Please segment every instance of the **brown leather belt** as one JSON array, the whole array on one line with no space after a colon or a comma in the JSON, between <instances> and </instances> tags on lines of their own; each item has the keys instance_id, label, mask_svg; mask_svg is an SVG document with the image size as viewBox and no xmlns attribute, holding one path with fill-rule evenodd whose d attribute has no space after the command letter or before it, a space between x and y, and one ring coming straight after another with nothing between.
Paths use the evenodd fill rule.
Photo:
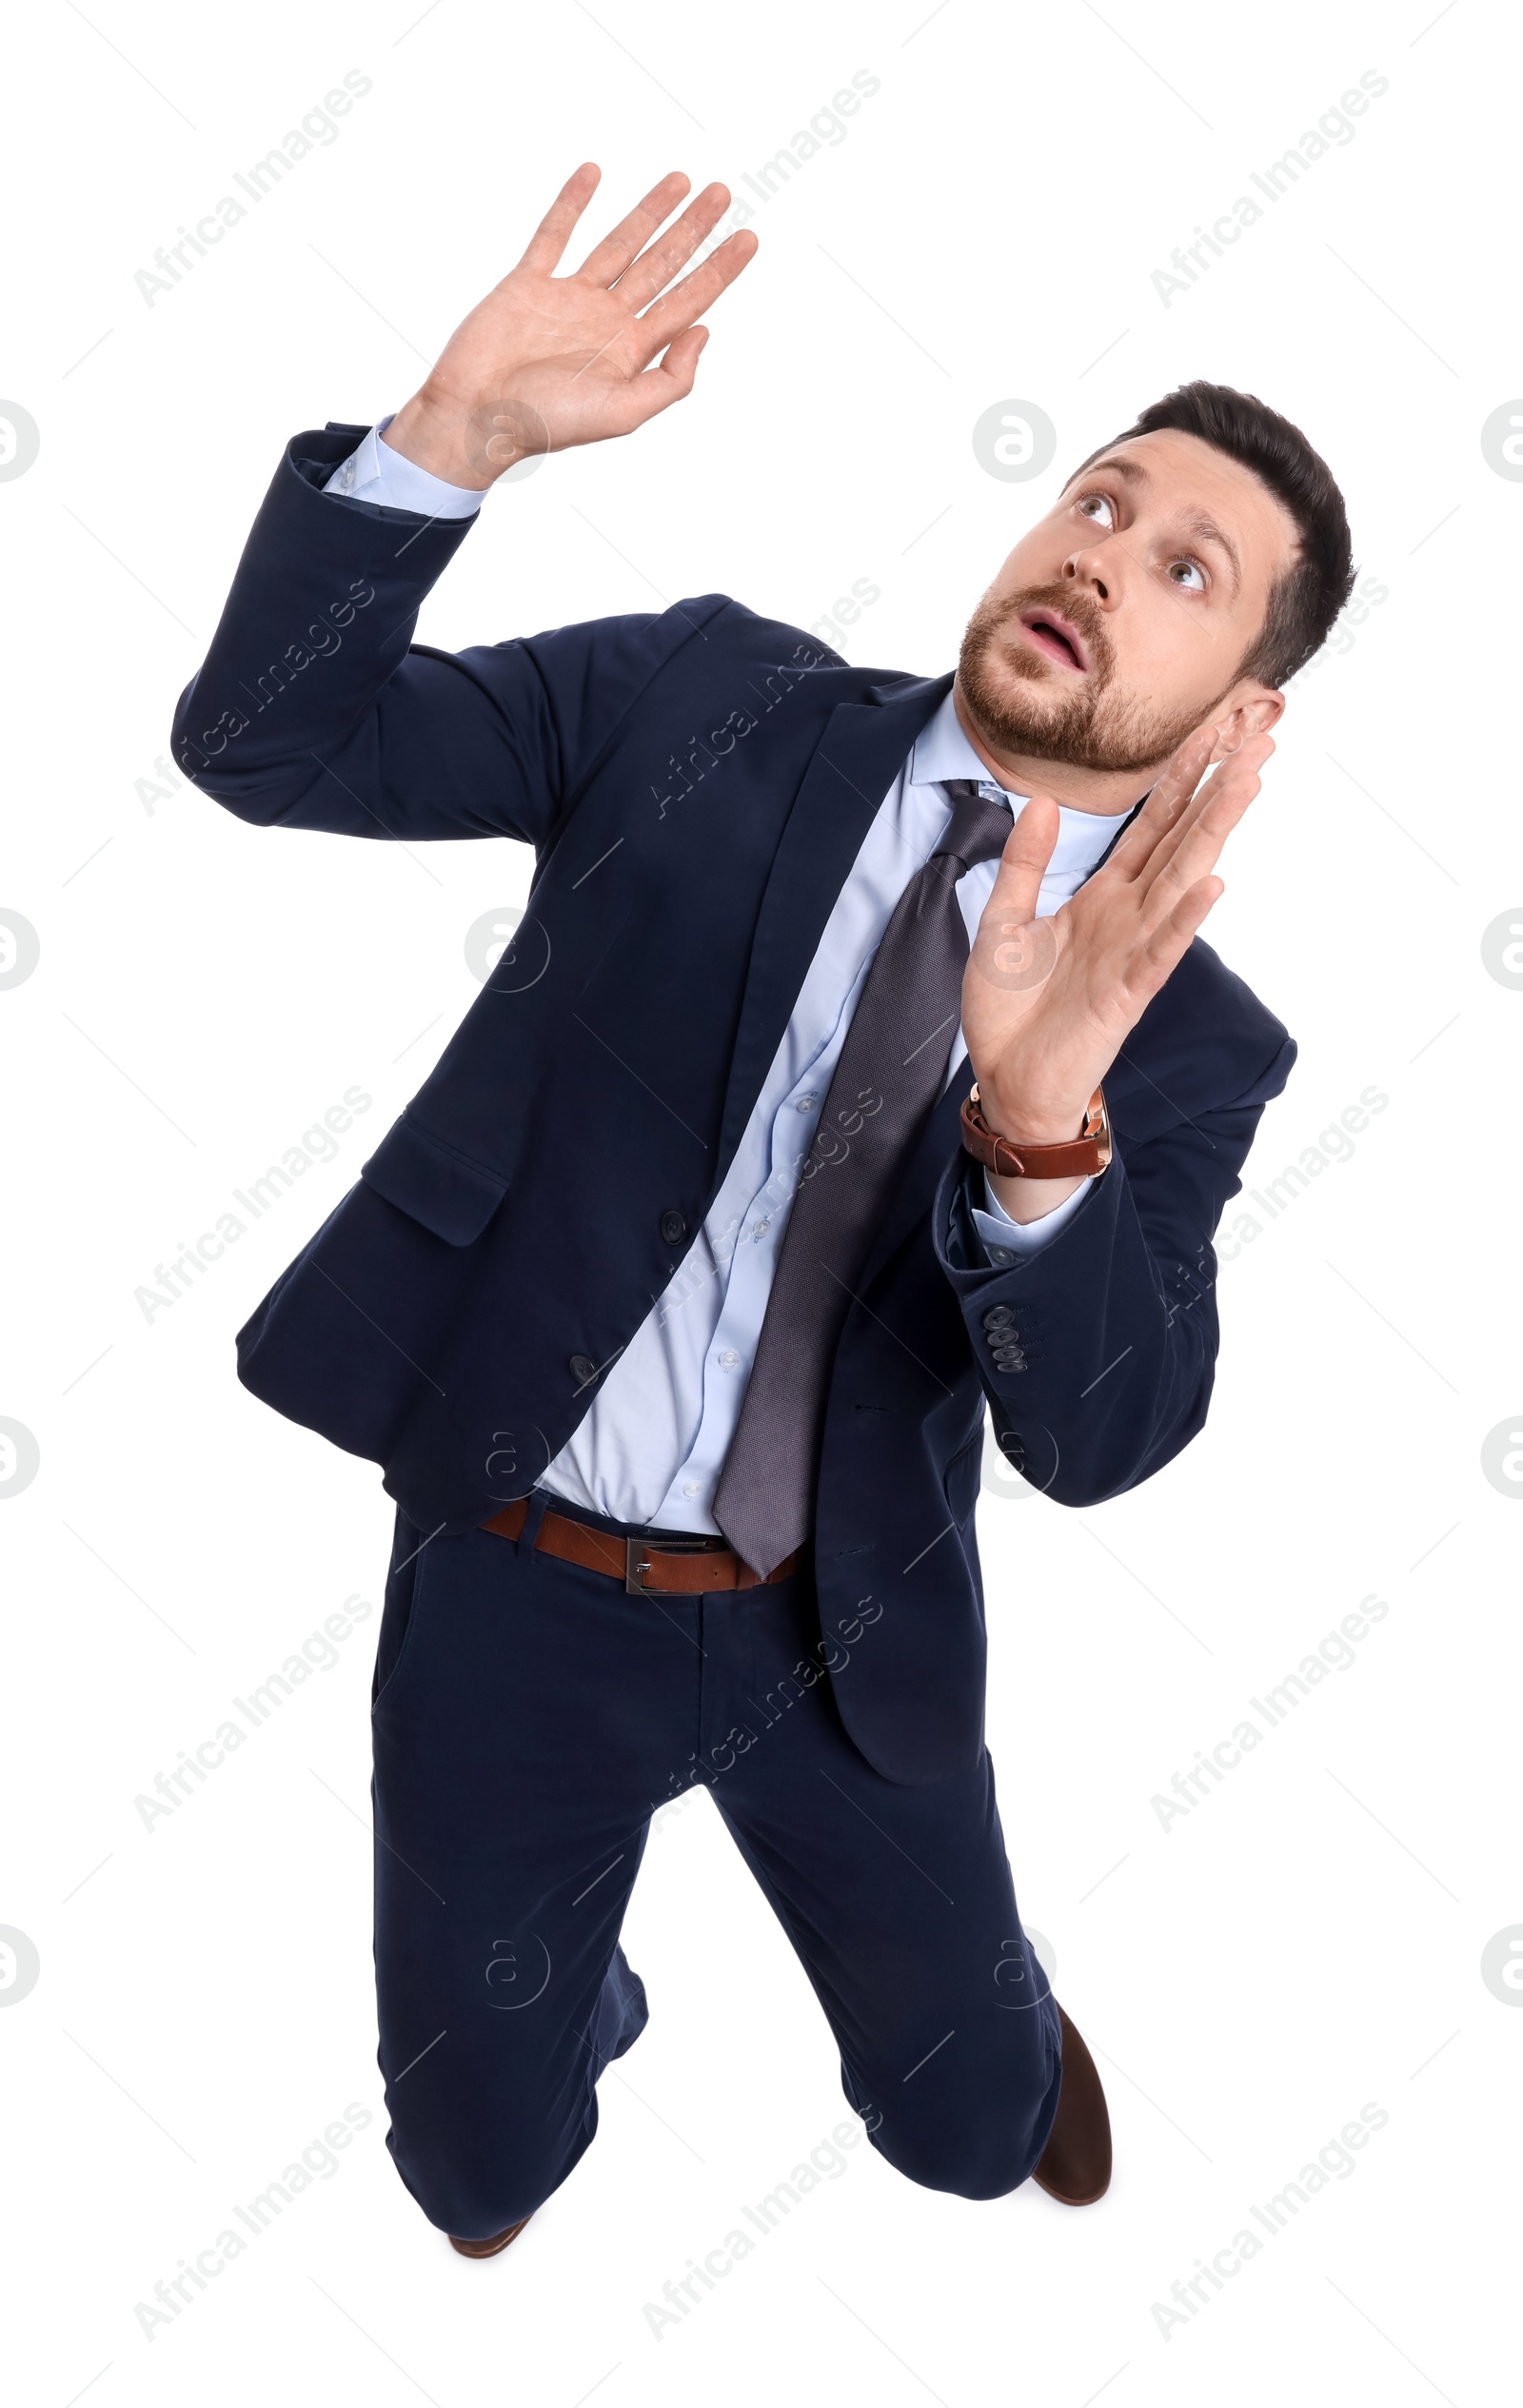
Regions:
<instances>
[{"instance_id":1,"label":"brown leather belt","mask_svg":"<svg viewBox=\"0 0 1523 2408\"><path fill-rule=\"evenodd\" d=\"M630 1594L686 1595L776 1584L800 1569L804 1550L797 1549L763 1578L721 1541L696 1536L690 1541L660 1546L633 1537L622 1538L547 1509L541 1519L535 1549L620 1580ZM517 1540L527 1517L527 1500L520 1498L481 1526L485 1531Z\"/></svg>"}]
</instances>

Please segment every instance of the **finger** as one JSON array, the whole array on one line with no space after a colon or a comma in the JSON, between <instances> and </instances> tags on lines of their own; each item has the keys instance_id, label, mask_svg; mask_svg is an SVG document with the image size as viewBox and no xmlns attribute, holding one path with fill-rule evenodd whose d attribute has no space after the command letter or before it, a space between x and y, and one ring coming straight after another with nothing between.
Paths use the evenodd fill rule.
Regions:
<instances>
[{"instance_id":1,"label":"finger","mask_svg":"<svg viewBox=\"0 0 1523 2408\"><path fill-rule=\"evenodd\" d=\"M1213 871L1228 835L1252 799L1256 787L1231 798L1233 816L1228 825L1196 831L1190 840L1150 884L1140 898L1140 922L1149 939L1170 921L1181 897L1196 892L1209 872Z\"/></svg>"},{"instance_id":2,"label":"finger","mask_svg":"<svg viewBox=\"0 0 1523 2408\"><path fill-rule=\"evenodd\" d=\"M628 266L618 281L619 296L638 311L653 300L705 239L730 204L730 191L723 184L716 183L704 188L674 226L664 231Z\"/></svg>"},{"instance_id":3,"label":"finger","mask_svg":"<svg viewBox=\"0 0 1523 2408\"><path fill-rule=\"evenodd\" d=\"M1205 772L1216 744L1216 723L1207 722L1194 731L1179 746L1153 786L1142 808L1112 850L1104 868L1128 878L1136 877L1148 861L1156 846L1180 818Z\"/></svg>"},{"instance_id":4,"label":"finger","mask_svg":"<svg viewBox=\"0 0 1523 2408\"><path fill-rule=\"evenodd\" d=\"M537 228L518 266L546 274L553 271L578 221L601 180L601 170L593 162L583 163L567 181Z\"/></svg>"},{"instance_id":5,"label":"finger","mask_svg":"<svg viewBox=\"0 0 1523 2408\"><path fill-rule=\"evenodd\" d=\"M1201 880L1177 901L1169 915L1127 957L1121 979L1129 1003L1133 1026L1184 956L1197 931L1224 888L1222 879L1213 878Z\"/></svg>"},{"instance_id":6,"label":"finger","mask_svg":"<svg viewBox=\"0 0 1523 2408\"><path fill-rule=\"evenodd\" d=\"M1216 801L1236 790L1236 781L1256 773L1274 746L1267 737L1237 741L1223 756L1216 730L1198 730L1171 765L1159 796L1159 822L1152 828L1145 849L1128 863L1131 882L1144 889L1166 868ZM1215 774L1191 790L1189 780L1205 765L1198 759L1203 748L1208 761L1222 755Z\"/></svg>"},{"instance_id":7,"label":"finger","mask_svg":"<svg viewBox=\"0 0 1523 2408\"><path fill-rule=\"evenodd\" d=\"M1161 835L1133 882L1144 897L1164 880L1177 891L1212 868L1224 841L1260 790L1259 770L1274 748L1272 740L1265 736L1247 740L1216 768L1169 829Z\"/></svg>"},{"instance_id":8,"label":"finger","mask_svg":"<svg viewBox=\"0 0 1523 2408\"><path fill-rule=\"evenodd\" d=\"M1006 921L1022 925L1035 917L1042 878L1051 859L1060 824L1058 807L1051 796L1034 795L1026 801L1004 846L984 915L995 924Z\"/></svg>"},{"instance_id":9,"label":"finger","mask_svg":"<svg viewBox=\"0 0 1523 2408\"><path fill-rule=\"evenodd\" d=\"M1134 994L1149 997L1157 993L1183 956L1207 915L1225 889L1224 880L1215 876L1197 880L1177 901L1166 918L1157 927L1128 967L1127 983Z\"/></svg>"},{"instance_id":10,"label":"finger","mask_svg":"<svg viewBox=\"0 0 1523 2408\"><path fill-rule=\"evenodd\" d=\"M677 334L702 315L744 268L758 248L758 237L747 229L731 234L700 267L646 310L637 323L647 360L665 347Z\"/></svg>"},{"instance_id":11,"label":"finger","mask_svg":"<svg viewBox=\"0 0 1523 2408\"><path fill-rule=\"evenodd\" d=\"M708 340L709 328L698 326L686 329L672 342L661 362L638 375L625 387L629 432L692 391L698 360Z\"/></svg>"},{"instance_id":12,"label":"finger","mask_svg":"<svg viewBox=\"0 0 1523 2408\"><path fill-rule=\"evenodd\" d=\"M580 279L604 286L611 285L689 190L689 179L680 171L672 171L663 178L594 248L575 272Z\"/></svg>"}]
</instances>

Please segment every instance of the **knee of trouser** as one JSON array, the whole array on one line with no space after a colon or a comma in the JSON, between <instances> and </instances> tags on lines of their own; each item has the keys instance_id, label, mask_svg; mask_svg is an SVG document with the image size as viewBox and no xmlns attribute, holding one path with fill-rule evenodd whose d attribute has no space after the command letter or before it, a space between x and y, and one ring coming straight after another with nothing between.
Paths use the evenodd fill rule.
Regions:
<instances>
[{"instance_id":1,"label":"knee of trouser","mask_svg":"<svg viewBox=\"0 0 1523 2408\"><path fill-rule=\"evenodd\" d=\"M984 2115L961 2130L946 2130L931 2135L892 2134L885 2126L872 2136L875 2144L901 2174L920 2186L978 2201L1007 2196L1028 2179L1045 2145L1046 2122Z\"/></svg>"},{"instance_id":2,"label":"knee of trouser","mask_svg":"<svg viewBox=\"0 0 1523 2408\"><path fill-rule=\"evenodd\" d=\"M404 2181L430 2222L442 2231L462 2239L486 2239L536 2211L567 2176L591 2141L596 2125L596 2107L572 2134L527 2127L513 2132L499 2125L489 2134L413 2133L393 2123L386 2143Z\"/></svg>"},{"instance_id":3,"label":"knee of trouser","mask_svg":"<svg viewBox=\"0 0 1523 2408\"><path fill-rule=\"evenodd\" d=\"M1028 2179L1043 2150L1057 2108L1060 2071L1058 2048L1034 2032L1034 2045L1013 2064L1007 2057L982 2080L960 2086L958 2096L929 2085L920 2100L889 2098L891 2083L880 2089L881 2108L860 2107L874 2146L901 2173L920 2186L979 2201L1005 2196Z\"/></svg>"}]
</instances>

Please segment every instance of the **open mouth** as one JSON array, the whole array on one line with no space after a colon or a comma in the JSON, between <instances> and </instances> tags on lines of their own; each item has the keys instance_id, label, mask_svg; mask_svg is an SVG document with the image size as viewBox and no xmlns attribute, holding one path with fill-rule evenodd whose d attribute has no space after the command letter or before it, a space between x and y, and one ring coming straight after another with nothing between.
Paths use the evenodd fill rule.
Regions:
<instances>
[{"instance_id":1,"label":"open mouth","mask_svg":"<svg viewBox=\"0 0 1523 2408\"><path fill-rule=\"evenodd\" d=\"M1074 673L1086 674L1089 664L1086 650L1077 628L1060 614L1044 610L1034 610L1021 616L1020 624L1029 646L1042 657Z\"/></svg>"}]
</instances>

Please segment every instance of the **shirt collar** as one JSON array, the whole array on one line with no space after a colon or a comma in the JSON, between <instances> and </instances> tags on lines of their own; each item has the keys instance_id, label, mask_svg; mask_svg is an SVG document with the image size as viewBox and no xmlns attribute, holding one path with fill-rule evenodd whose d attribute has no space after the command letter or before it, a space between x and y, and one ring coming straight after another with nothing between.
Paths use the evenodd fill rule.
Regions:
<instances>
[{"instance_id":1,"label":"shirt collar","mask_svg":"<svg viewBox=\"0 0 1523 2408\"><path fill-rule=\"evenodd\" d=\"M970 778L1005 798L1017 818L1028 798L1004 788L976 753L956 713L951 689L916 740L910 757L909 775L913 784L939 783L950 778ZM1131 814L1131 808L1117 815L1097 815L1059 804L1059 830L1046 875L1048 878L1077 874L1079 878L1089 876Z\"/></svg>"}]
</instances>

